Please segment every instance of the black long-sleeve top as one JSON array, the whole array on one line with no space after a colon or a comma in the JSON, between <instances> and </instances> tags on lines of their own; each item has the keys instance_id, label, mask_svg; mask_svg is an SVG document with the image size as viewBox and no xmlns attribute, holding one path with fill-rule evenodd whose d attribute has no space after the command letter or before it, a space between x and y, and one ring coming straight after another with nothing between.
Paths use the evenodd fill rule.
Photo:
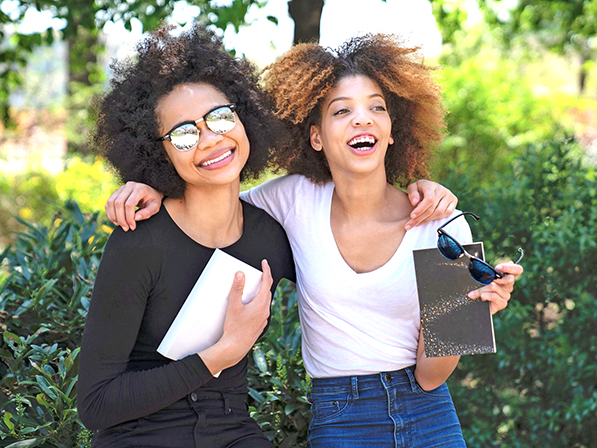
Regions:
<instances>
[{"instance_id":1,"label":"black long-sleeve top","mask_svg":"<svg viewBox=\"0 0 597 448\"><path fill-rule=\"evenodd\" d=\"M78 409L81 420L88 429L102 429L156 412L199 388L206 390L246 392L247 357L234 366L224 370L218 378L214 378L198 355L191 355L174 362L159 354L156 350L215 249L204 247L187 236L174 222L162 205L161 211L150 219L139 223L135 232L125 232L118 228L114 230L106 246L97 274L83 337L80 364L78 394ZM242 236L237 242L221 250L259 269L263 258L268 260L273 278L272 295L280 278L295 279L294 266L288 240L282 227L262 210L243 201L244 226Z\"/></svg>"}]
</instances>

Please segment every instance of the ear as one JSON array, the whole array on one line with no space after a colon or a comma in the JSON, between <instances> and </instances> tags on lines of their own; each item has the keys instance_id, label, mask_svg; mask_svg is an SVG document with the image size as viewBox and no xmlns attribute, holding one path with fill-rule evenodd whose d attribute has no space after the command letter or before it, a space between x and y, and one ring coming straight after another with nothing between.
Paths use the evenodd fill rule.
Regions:
<instances>
[{"instance_id":1,"label":"ear","mask_svg":"<svg viewBox=\"0 0 597 448\"><path fill-rule=\"evenodd\" d=\"M323 149L323 145L321 139L320 129L317 126L313 125L310 128L310 140L312 148L317 151L321 151Z\"/></svg>"},{"instance_id":2,"label":"ear","mask_svg":"<svg viewBox=\"0 0 597 448\"><path fill-rule=\"evenodd\" d=\"M390 145L394 144L394 140L392 136L390 136L389 141L389 145Z\"/></svg>"}]
</instances>

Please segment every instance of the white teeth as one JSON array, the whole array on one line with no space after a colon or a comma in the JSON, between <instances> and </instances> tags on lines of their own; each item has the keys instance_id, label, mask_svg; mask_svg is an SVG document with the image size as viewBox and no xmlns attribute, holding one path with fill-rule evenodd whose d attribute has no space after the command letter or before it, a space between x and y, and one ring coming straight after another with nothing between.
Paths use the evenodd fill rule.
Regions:
<instances>
[{"instance_id":1,"label":"white teeth","mask_svg":"<svg viewBox=\"0 0 597 448\"><path fill-rule=\"evenodd\" d=\"M200 166L208 166L223 160L228 157L232 154L232 153L231 149L220 156L214 159L209 160L200 164Z\"/></svg>"},{"instance_id":2,"label":"white teeth","mask_svg":"<svg viewBox=\"0 0 597 448\"><path fill-rule=\"evenodd\" d=\"M376 142L375 138L372 136L368 135L366 136L362 136L356 137L348 142L348 146L349 145L353 147L359 145L366 144L367 146L363 149L370 149L370 147L374 145ZM362 149L360 147L356 149Z\"/></svg>"}]
</instances>

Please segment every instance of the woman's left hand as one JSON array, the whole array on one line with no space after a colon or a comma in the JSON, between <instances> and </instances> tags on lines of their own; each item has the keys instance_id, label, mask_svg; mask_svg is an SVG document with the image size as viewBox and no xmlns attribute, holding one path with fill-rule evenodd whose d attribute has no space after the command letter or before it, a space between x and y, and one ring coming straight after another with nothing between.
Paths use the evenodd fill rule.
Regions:
<instances>
[{"instance_id":1,"label":"woman's left hand","mask_svg":"<svg viewBox=\"0 0 597 448\"><path fill-rule=\"evenodd\" d=\"M458 198L448 189L438 183L426 180L419 180L407 186L407 191L410 202L415 208L410 215L411 219L406 223L405 228L407 230L420 224L450 216L457 206Z\"/></svg>"},{"instance_id":2,"label":"woman's left hand","mask_svg":"<svg viewBox=\"0 0 597 448\"><path fill-rule=\"evenodd\" d=\"M469 293L469 297L473 299L479 298L490 303L490 309L492 314L504 309L508 305L516 278L522 274L524 269L521 265L510 262L495 266L500 273L504 274L503 278L494 280L493 282Z\"/></svg>"}]
</instances>

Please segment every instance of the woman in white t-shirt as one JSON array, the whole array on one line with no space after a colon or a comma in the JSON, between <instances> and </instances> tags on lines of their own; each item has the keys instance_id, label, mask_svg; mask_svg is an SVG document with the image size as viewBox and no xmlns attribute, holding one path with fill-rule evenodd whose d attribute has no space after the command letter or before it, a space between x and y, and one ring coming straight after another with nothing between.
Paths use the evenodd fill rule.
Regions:
<instances>
[{"instance_id":1,"label":"woman in white t-shirt","mask_svg":"<svg viewBox=\"0 0 597 448\"><path fill-rule=\"evenodd\" d=\"M276 104L277 114L290 130L287 143L275 151L275 164L290 173L244 193L244 199L266 210L285 227L295 259L305 366L313 381L309 396L313 417L309 431L308 447L399 447L465 446L456 412L445 383L460 357L427 358L424 354L412 254L412 250L437 245L436 229L458 214L444 202L439 208L447 211L443 218L409 230L413 206L406 193L395 187L427 174L427 161L432 149L439 144L444 123L439 88L432 80L428 68L417 60L415 50L403 46L390 36L370 35L352 39L333 52L314 44L299 44L266 69L265 83ZM111 221L130 227L134 226L134 208L115 205L127 201L134 207L138 202L159 202L161 196L140 185L131 184L118 191L106 207ZM496 266L503 277L471 293L469 297L489 301L492 314L506 307L517 276L523 271L521 266L509 263ZM471 242L471 233L463 217L449 224L449 233L462 244Z\"/></svg>"}]
</instances>

